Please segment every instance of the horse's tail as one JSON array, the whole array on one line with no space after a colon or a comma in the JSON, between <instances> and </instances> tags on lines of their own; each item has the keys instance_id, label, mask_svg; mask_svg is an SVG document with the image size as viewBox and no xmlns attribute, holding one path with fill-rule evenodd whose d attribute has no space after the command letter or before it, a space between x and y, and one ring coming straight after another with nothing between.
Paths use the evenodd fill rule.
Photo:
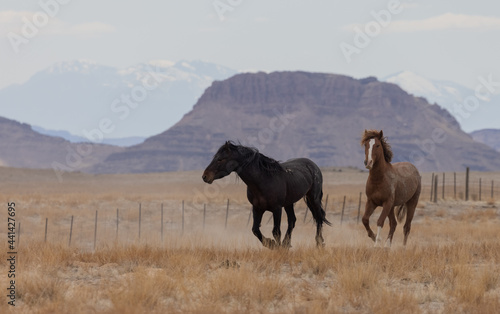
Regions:
<instances>
[{"instance_id":1,"label":"horse's tail","mask_svg":"<svg viewBox=\"0 0 500 314\"><path fill-rule=\"evenodd\" d=\"M320 218L322 223L324 223L329 226L332 226L330 222L326 219L326 213L322 206L321 207L321 218Z\"/></svg>"},{"instance_id":2,"label":"horse's tail","mask_svg":"<svg viewBox=\"0 0 500 314\"><path fill-rule=\"evenodd\" d=\"M331 226L331 224L326 218L325 216L323 219L323 222L329 226Z\"/></svg>"},{"instance_id":3,"label":"horse's tail","mask_svg":"<svg viewBox=\"0 0 500 314\"><path fill-rule=\"evenodd\" d=\"M396 214L398 223L401 223L405 217L407 212L407 206L404 204L397 209L397 214Z\"/></svg>"},{"instance_id":4,"label":"horse's tail","mask_svg":"<svg viewBox=\"0 0 500 314\"><path fill-rule=\"evenodd\" d=\"M325 223L326 225L331 226L331 224L326 218L326 213L322 205L320 208L320 218L318 220L320 219L321 221L321 223ZM319 223L319 221L316 222Z\"/></svg>"},{"instance_id":5,"label":"horse's tail","mask_svg":"<svg viewBox=\"0 0 500 314\"><path fill-rule=\"evenodd\" d=\"M331 226L331 224L326 218L326 213L322 206L320 200L318 206L314 206L316 205L313 200L312 200L308 198L310 197L306 196L304 198L308 207L310 210L316 223L320 225L324 223L328 225L329 226ZM322 191L321 194L322 196Z\"/></svg>"}]
</instances>

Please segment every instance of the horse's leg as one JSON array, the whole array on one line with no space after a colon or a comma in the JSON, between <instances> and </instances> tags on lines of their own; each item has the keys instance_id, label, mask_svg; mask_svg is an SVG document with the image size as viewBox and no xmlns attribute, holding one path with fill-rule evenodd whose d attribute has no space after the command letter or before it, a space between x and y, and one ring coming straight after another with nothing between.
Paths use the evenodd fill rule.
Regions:
<instances>
[{"instance_id":1,"label":"horse's leg","mask_svg":"<svg viewBox=\"0 0 500 314\"><path fill-rule=\"evenodd\" d=\"M416 206L417 206L420 193L420 185L412 198L406 203L407 211L405 224L403 228L404 232L404 236L403 245L406 246L408 236L409 236L410 231L411 227L411 223L415 212Z\"/></svg>"},{"instance_id":2,"label":"horse's leg","mask_svg":"<svg viewBox=\"0 0 500 314\"><path fill-rule=\"evenodd\" d=\"M404 236L403 245L406 246L407 241L410 231L411 227L411 223L413 218L416 206L408 206L407 209L407 215L405 224L403 228L404 232Z\"/></svg>"},{"instance_id":3,"label":"horse's leg","mask_svg":"<svg viewBox=\"0 0 500 314\"><path fill-rule=\"evenodd\" d=\"M369 225L369 219L372 214L377 206L369 199L367 200L365 207L365 212L362 218L362 221L364 226L367 231L369 237L374 241L376 240L375 235L371 229Z\"/></svg>"},{"instance_id":4,"label":"horse's leg","mask_svg":"<svg viewBox=\"0 0 500 314\"><path fill-rule=\"evenodd\" d=\"M395 231L397 224L397 223L394 212L394 207L392 207L391 211L390 211L388 216L389 220L390 229L388 237L385 244L385 247L389 247L390 248L392 243L393 235Z\"/></svg>"},{"instance_id":5,"label":"horse's leg","mask_svg":"<svg viewBox=\"0 0 500 314\"><path fill-rule=\"evenodd\" d=\"M307 194L306 198L306 202L315 220L317 228L315 239L318 247L324 247L324 239L322 235L322 226L324 218L322 215L321 198L322 192L320 195L316 195L316 196Z\"/></svg>"},{"instance_id":6,"label":"horse's leg","mask_svg":"<svg viewBox=\"0 0 500 314\"><path fill-rule=\"evenodd\" d=\"M286 215L287 213L288 223L288 227L285 235L283 241L282 246L286 248L290 248L291 246L291 235L296 223L296 217L294 211L293 204L290 205L285 207Z\"/></svg>"},{"instance_id":7,"label":"horse's leg","mask_svg":"<svg viewBox=\"0 0 500 314\"><path fill-rule=\"evenodd\" d=\"M382 213L377 221L377 235L375 239L375 243L374 246L377 246L379 242L381 242L380 234L384 224L385 220L393 208L393 204L394 202L393 200L389 200L385 202L384 201Z\"/></svg>"},{"instance_id":8,"label":"horse's leg","mask_svg":"<svg viewBox=\"0 0 500 314\"><path fill-rule=\"evenodd\" d=\"M280 229L282 213L282 208L280 207L273 210L273 216L274 226L272 231L274 239L275 239L277 246L280 246L281 244L281 229Z\"/></svg>"},{"instance_id":9,"label":"horse's leg","mask_svg":"<svg viewBox=\"0 0 500 314\"><path fill-rule=\"evenodd\" d=\"M275 245L275 241L271 239L267 238L263 236L260 230L260 227L264 210L263 210L259 208L253 207L253 222L252 231L254 234L265 247L272 249Z\"/></svg>"},{"instance_id":10,"label":"horse's leg","mask_svg":"<svg viewBox=\"0 0 500 314\"><path fill-rule=\"evenodd\" d=\"M315 240L316 238L317 247L321 248L325 246L324 241L324 239L322 235L322 223L317 223L317 230Z\"/></svg>"}]
</instances>

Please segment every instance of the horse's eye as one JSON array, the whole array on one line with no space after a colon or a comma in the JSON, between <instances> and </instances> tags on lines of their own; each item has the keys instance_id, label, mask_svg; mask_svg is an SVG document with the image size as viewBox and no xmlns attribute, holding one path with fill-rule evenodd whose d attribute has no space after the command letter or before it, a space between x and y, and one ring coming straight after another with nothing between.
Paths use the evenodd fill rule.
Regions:
<instances>
[{"instance_id":1,"label":"horse's eye","mask_svg":"<svg viewBox=\"0 0 500 314\"><path fill-rule=\"evenodd\" d=\"M376 146L377 148L380 147L380 144L377 144Z\"/></svg>"}]
</instances>

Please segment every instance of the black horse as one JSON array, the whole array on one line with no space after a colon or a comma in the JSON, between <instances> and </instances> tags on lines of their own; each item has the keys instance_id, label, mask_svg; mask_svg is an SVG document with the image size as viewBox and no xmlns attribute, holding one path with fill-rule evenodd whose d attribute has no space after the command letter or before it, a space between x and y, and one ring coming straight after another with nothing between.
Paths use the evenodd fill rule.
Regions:
<instances>
[{"instance_id":1,"label":"black horse","mask_svg":"<svg viewBox=\"0 0 500 314\"><path fill-rule=\"evenodd\" d=\"M305 158L294 159L281 163L260 153L256 149L234 144L228 141L219 148L212 161L205 170L202 177L205 182L211 184L214 180L222 178L235 171L247 186L247 197L253 208L253 224L252 231L265 247L272 249L279 246L287 248L291 247L291 234L297 220L292 205L303 197L312 213L317 225L316 242L319 247L324 246L324 240L322 236L322 224L332 225L325 217L325 212L321 206L322 194L322 174L317 165L310 160ZM273 212L274 227L272 232L275 240L264 237L259 229L263 215L266 210ZM284 206L288 219L288 228L282 243L280 226L281 222L282 208Z\"/></svg>"}]
</instances>

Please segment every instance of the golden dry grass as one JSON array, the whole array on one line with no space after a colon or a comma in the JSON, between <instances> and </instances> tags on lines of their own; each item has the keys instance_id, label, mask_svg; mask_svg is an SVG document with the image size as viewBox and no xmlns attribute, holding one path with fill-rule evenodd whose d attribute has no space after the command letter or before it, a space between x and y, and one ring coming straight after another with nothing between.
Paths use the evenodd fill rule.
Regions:
<instances>
[{"instance_id":1,"label":"golden dry grass","mask_svg":"<svg viewBox=\"0 0 500 314\"><path fill-rule=\"evenodd\" d=\"M328 216L334 227L324 227L325 249L317 249L314 245L314 225L303 221L305 207L302 203L296 205L297 225L292 238L292 249L271 251L262 247L247 225L250 208L245 199L244 185L232 178L209 190L199 180L199 173L97 176L71 173L63 184L58 183L50 172L2 169L2 194L0 200L4 203L16 201L16 220L23 222L16 274L17 300L15 309L7 305L7 298L0 306L0 312L41 313L286 313L496 313L500 307L500 213L493 200L482 202L441 201L436 204L423 200L419 203L407 248L402 247L402 228L398 225L392 249L374 248L362 225L356 223L359 193L363 189L366 172L325 173L325 189L329 195ZM6 208L2 211L0 277L1 287L7 287L7 261ZM93 250L95 210L99 212L97 250ZM267 213L263 219L262 232L270 237L272 227ZM344 193L348 196L344 223L340 226L340 215ZM160 206L164 204L164 239L160 239ZM68 247L70 216L74 217L72 245ZM181 201L185 199L185 229L182 235ZM230 197L230 216L225 230L226 199ZM141 239L138 238L138 206L141 202ZM205 230L202 223L204 201L208 204ZM116 239L116 208L120 209L119 233ZM47 242L44 242L45 217L49 220ZM8 184L8 177L15 184ZM388 225L382 230L387 234Z\"/></svg>"}]
</instances>

